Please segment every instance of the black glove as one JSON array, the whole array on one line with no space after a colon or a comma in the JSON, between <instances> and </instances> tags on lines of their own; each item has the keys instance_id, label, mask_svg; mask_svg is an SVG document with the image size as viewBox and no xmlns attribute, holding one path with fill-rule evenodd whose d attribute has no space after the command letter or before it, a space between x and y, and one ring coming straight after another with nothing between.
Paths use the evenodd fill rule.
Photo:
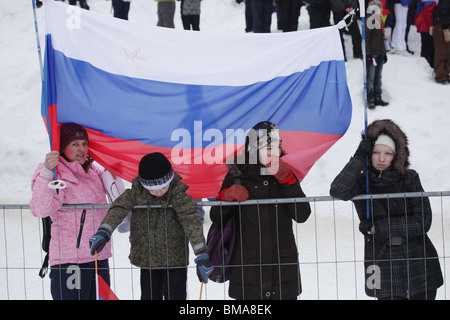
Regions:
<instances>
[{"instance_id":1,"label":"black glove","mask_svg":"<svg viewBox=\"0 0 450 320\"><path fill-rule=\"evenodd\" d=\"M96 250L98 254L104 247L109 240L110 240L111 236L109 232L103 229L99 229L95 235L89 238L90 251L91 255L94 255Z\"/></svg>"},{"instance_id":2,"label":"black glove","mask_svg":"<svg viewBox=\"0 0 450 320\"><path fill-rule=\"evenodd\" d=\"M375 234L375 228L373 224L371 219L365 219L367 220L362 220L359 225L359 229L362 234L366 235L370 235Z\"/></svg>"},{"instance_id":3,"label":"black glove","mask_svg":"<svg viewBox=\"0 0 450 320\"><path fill-rule=\"evenodd\" d=\"M372 150L372 143L368 138L364 138L360 143L354 155L356 157L361 157L365 159L365 158L371 154Z\"/></svg>"}]
</instances>

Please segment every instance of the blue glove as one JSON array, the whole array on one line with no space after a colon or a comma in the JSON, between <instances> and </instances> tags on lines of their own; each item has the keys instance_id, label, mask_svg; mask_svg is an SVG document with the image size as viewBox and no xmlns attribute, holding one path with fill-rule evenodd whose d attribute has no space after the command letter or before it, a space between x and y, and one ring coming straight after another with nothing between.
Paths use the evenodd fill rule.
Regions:
<instances>
[{"instance_id":1,"label":"blue glove","mask_svg":"<svg viewBox=\"0 0 450 320\"><path fill-rule=\"evenodd\" d=\"M102 250L111 237L110 233L104 229L99 229L95 235L89 238L90 251L91 255L95 255L95 250L98 253Z\"/></svg>"},{"instance_id":2,"label":"blue glove","mask_svg":"<svg viewBox=\"0 0 450 320\"><path fill-rule=\"evenodd\" d=\"M199 279L200 282L208 283L208 276L210 275L214 268L210 260L209 255L205 253L199 256L194 260L197 265L197 275Z\"/></svg>"}]
</instances>

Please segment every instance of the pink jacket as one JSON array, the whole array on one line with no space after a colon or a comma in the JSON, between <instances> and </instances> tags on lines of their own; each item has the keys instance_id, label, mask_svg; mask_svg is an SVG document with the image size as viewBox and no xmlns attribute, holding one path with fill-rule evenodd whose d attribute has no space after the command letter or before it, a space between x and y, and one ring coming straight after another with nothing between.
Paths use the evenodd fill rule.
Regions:
<instances>
[{"instance_id":1,"label":"pink jacket","mask_svg":"<svg viewBox=\"0 0 450 320\"><path fill-rule=\"evenodd\" d=\"M32 183L32 198L30 204L32 214L37 217L50 217L52 221L50 246L49 251L49 265L55 265L69 263L85 263L94 261L94 257L90 253L89 238L96 233L98 227L107 213L107 209L86 209L84 223L78 249L77 240L80 230L80 225L83 209L61 209L63 204L107 204L106 196L101 177L102 170L93 165L87 174L78 162L68 162L61 158L58 167L59 174L58 179L64 181L67 185L65 189L59 189L59 194L53 189L48 188L48 183L51 181L39 174L44 164L40 163L33 176ZM111 257L111 242L108 242L104 249L98 254L98 261Z\"/></svg>"}]
</instances>

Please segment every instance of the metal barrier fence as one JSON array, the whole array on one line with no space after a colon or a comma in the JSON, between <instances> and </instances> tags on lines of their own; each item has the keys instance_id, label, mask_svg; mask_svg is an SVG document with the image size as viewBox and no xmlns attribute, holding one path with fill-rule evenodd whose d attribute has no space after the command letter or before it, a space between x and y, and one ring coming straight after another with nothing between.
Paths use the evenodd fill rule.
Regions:
<instances>
[{"instance_id":1,"label":"metal barrier fence","mask_svg":"<svg viewBox=\"0 0 450 320\"><path fill-rule=\"evenodd\" d=\"M197 201L205 210L203 229L206 238L210 225L209 211L212 206L277 204L281 203L310 202L312 213L306 222L292 225L298 250L301 276L302 292L298 299L315 300L361 300L374 299L365 295L364 262L364 239L358 229L359 219L351 201L340 201L327 196L301 198L250 200L239 204L219 201ZM49 275L41 279L38 273L45 255L41 248L42 234L42 221L31 214L29 205L0 205L0 300L51 300ZM354 199L406 198L411 197L429 197L433 213L433 222L428 235L437 250L445 284L438 289L436 299L447 300L447 293L450 288L450 282L446 280L450 270L447 242L450 236L450 191L438 192L410 193L361 196ZM113 257L109 260L111 280L111 288L120 299L129 300L140 300L140 269L129 263L129 233L120 233L115 231L112 237L112 247ZM193 252L189 245L190 264L188 268L187 300L198 300L202 291L201 300L230 300L228 293L228 282L220 284L210 281L201 288L196 272ZM110 205L72 205L65 208L106 208Z\"/></svg>"}]
</instances>

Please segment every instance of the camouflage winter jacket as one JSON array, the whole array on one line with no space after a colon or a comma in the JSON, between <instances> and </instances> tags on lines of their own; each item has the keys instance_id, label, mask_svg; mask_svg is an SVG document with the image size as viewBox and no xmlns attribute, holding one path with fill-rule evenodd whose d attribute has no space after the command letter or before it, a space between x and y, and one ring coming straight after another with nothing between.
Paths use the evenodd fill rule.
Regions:
<instances>
[{"instance_id":1,"label":"camouflage winter jacket","mask_svg":"<svg viewBox=\"0 0 450 320\"><path fill-rule=\"evenodd\" d=\"M140 183L138 178L133 179L131 189L128 189L113 202L100 227L112 233L131 210L130 237L131 246L129 258L133 265L144 268L186 267L189 263L189 257L188 240L191 244L195 255L206 253L206 246L201 219L194 199L186 193L188 186L182 183L180 175L176 174L167 193L161 198L151 195ZM154 205L161 205L160 208L150 207ZM146 206L141 208L133 208L137 206Z\"/></svg>"}]
</instances>

